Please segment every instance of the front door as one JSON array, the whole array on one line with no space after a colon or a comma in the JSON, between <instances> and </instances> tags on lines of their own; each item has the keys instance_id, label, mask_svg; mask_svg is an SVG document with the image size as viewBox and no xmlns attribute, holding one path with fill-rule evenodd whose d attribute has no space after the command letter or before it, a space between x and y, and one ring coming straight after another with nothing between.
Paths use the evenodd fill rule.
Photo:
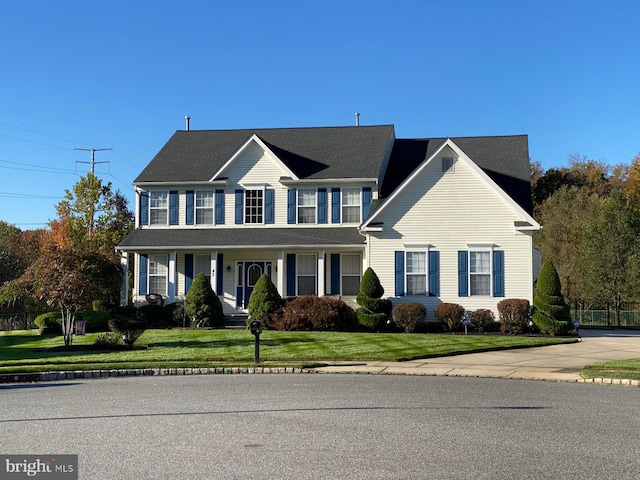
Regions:
<instances>
[{"instance_id":1,"label":"front door","mask_svg":"<svg viewBox=\"0 0 640 480\"><path fill-rule=\"evenodd\" d=\"M254 287L261 276L265 273L271 275L272 262L260 261L248 261L246 262L238 262L236 266L236 270L238 274L237 287L237 307L240 308L247 309L248 307L249 299Z\"/></svg>"}]
</instances>

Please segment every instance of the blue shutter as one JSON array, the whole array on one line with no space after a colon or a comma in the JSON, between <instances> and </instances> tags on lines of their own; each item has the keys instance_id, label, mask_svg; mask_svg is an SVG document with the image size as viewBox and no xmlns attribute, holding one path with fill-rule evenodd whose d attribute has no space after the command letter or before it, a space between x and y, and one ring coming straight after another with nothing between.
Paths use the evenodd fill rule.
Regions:
<instances>
[{"instance_id":1,"label":"blue shutter","mask_svg":"<svg viewBox=\"0 0 640 480\"><path fill-rule=\"evenodd\" d=\"M362 190L362 216L363 222L369 216L370 206L371 204L372 192L370 187L364 187Z\"/></svg>"},{"instance_id":2,"label":"blue shutter","mask_svg":"<svg viewBox=\"0 0 640 480\"><path fill-rule=\"evenodd\" d=\"M469 296L468 289L468 251L464 250L458 252L458 295L461 297L465 297Z\"/></svg>"},{"instance_id":3,"label":"blue shutter","mask_svg":"<svg viewBox=\"0 0 640 480\"><path fill-rule=\"evenodd\" d=\"M139 264L139 295L146 295L148 292L147 282L148 264L148 255L140 255Z\"/></svg>"},{"instance_id":4,"label":"blue shutter","mask_svg":"<svg viewBox=\"0 0 640 480\"><path fill-rule=\"evenodd\" d=\"M331 277L330 281L331 287L331 295L340 294L340 254L331 254L331 260L330 258L331 266Z\"/></svg>"},{"instance_id":5,"label":"blue shutter","mask_svg":"<svg viewBox=\"0 0 640 480\"><path fill-rule=\"evenodd\" d=\"M295 286L296 272L296 267L295 262L296 258L295 254L287 254L287 296L295 296L295 292L296 290Z\"/></svg>"},{"instance_id":6,"label":"blue shutter","mask_svg":"<svg viewBox=\"0 0 640 480\"><path fill-rule=\"evenodd\" d=\"M194 273L194 254L185 254L185 294L188 293L193 281Z\"/></svg>"},{"instance_id":7,"label":"blue shutter","mask_svg":"<svg viewBox=\"0 0 640 480\"><path fill-rule=\"evenodd\" d=\"M340 223L341 217L341 192L340 188L332 188L331 191L332 213L332 223Z\"/></svg>"},{"instance_id":8,"label":"blue shutter","mask_svg":"<svg viewBox=\"0 0 640 480\"><path fill-rule=\"evenodd\" d=\"M267 188L265 191L265 224L274 224L274 189Z\"/></svg>"},{"instance_id":9,"label":"blue shutter","mask_svg":"<svg viewBox=\"0 0 640 480\"><path fill-rule=\"evenodd\" d=\"M235 224L243 224L244 200L244 190L235 190Z\"/></svg>"},{"instance_id":10,"label":"blue shutter","mask_svg":"<svg viewBox=\"0 0 640 480\"><path fill-rule=\"evenodd\" d=\"M224 190L215 190L215 225L225 224L225 203Z\"/></svg>"},{"instance_id":11,"label":"blue shutter","mask_svg":"<svg viewBox=\"0 0 640 480\"><path fill-rule=\"evenodd\" d=\"M139 201L140 225L149 225L149 196L148 192L139 192Z\"/></svg>"},{"instance_id":12,"label":"blue shutter","mask_svg":"<svg viewBox=\"0 0 640 480\"><path fill-rule=\"evenodd\" d=\"M498 250L493 250L493 297L504 297L504 251Z\"/></svg>"},{"instance_id":13,"label":"blue shutter","mask_svg":"<svg viewBox=\"0 0 640 480\"><path fill-rule=\"evenodd\" d=\"M319 188L318 191L318 196L317 200L318 204L318 224L327 224L327 188Z\"/></svg>"},{"instance_id":14,"label":"blue shutter","mask_svg":"<svg viewBox=\"0 0 640 480\"><path fill-rule=\"evenodd\" d=\"M296 196L297 194L296 189L288 189L288 195L287 224L296 224Z\"/></svg>"},{"instance_id":15,"label":"blue shutter","mask_svg":"<svg viewBox=\"0 0 640 480\"><path fill-rule=\"evenodd\" d=\"M395 251L395 296L404 296L405 292L405 276L404 272L405 256L405 251Z\"/></svg>"},{"instance_id":16,"label":"blue shutter","mask_svg":"<svg viewBox=\"0 0 640 480\"><path fill-rule=\"evenodd\" d=\"M429 296L439 296L439 251L429 251L429 263L428 267L429 275Z\"/></svg>"},{"instance_id":17,"label":"blue shutter","mask_svg":"<svg viewBox=\"0 0 640 480\"><path fill-rule=\"evenodd\" d=\"M223 273L224 269L223 262L223 254L218 252L216 260L216 265L215 269L217 273L216 282L216 293L218 296L222 296L223 290Z\"/></svg>"},{"instance_id":18,"label":"blue shutter","mask_svg":"<svg viewBox=\"0 0 640 480\"><path fill-rule=\"evenodd\" d=\"M178 225L178 191L169 191L169 225Z\"/></svg>"},{"instance_id":19,"label":"blue shutter","mask_svg":"<svg viewBox=\"0 0 640 480\"><path fill-rule=\"evenodd\" d=\"M195 197L194 191L190 190L191 191L186 191L186 225L194 225L194 195Z\"/></svg>"}]
</instances>

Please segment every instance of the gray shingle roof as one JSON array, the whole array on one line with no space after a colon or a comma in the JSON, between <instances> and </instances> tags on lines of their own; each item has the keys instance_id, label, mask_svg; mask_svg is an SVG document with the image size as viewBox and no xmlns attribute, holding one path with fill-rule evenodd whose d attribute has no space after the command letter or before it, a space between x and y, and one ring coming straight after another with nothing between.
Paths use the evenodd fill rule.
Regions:
<instances>
[{"instance_id":1,"label":"gray shingle roof","mask_svg":"<svg viewBox=\"0 0 640 480\"><path fill-rule=\"evenodd\" d=\"M308 179L359 178L377 178L388 151L394 130L392 125L380 126L296 128L227 130L189 131L177 131L162 148L133 183L208 181L254 133L271 148L274 152L298 177Z\"/></svg>"},{"instance_id":2,"label":"gray shingle roof","mask_svg":"<svg viewBox=\"0 0 640 480\"><path fill-rule=\"evenodd\" d=\"M241 228L216 228L200 229L186 228L174 229L170 228L162 229L150 228L133 230L119 245L119 249L126 250L135 250L171 247L176 248L216 248L223 247L242 248L298 246L302 247L321 246L327 246L364 245L365 238L359 234L356 227L330 228L258 228L245 227Z\"/></svg>"}]
</instances>

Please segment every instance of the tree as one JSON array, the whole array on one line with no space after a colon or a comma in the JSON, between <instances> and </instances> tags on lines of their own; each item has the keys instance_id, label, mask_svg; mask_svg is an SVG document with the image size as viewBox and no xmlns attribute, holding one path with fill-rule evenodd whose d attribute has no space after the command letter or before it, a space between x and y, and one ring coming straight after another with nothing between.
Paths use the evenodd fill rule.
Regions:
<instances>
[{"instance_id":1,"label":"tree","mask_svg":"<svg viewBox=\"0 0 640 480\"><path fill-rule=\"evenodd\" d=\"M540 272L533 301L532 321L539 328L542 333L547 333L551 335L563 334L569 331L571 324L570 307L567 305L561 292L561 283L555 268L552 262L546 261L543 265Z\"/></svg>"},{"instance_id":2,"label":"tree","mask_svg":"<svg viewBox=\"0 0 640 480\"><path fill-rule=\"evenodd\" d=\"M263 319L280 307L282 303L282 299L275 286L267 274L263 274L256 283L250 296L248 306L249 320L254 320L263 321Z\"/></svg>"},{"instance_id":3,"label":"tree","mask_svg":"<svg viewBox=\"0 0 640 480\"><path fill-rule=\"evenodd\" d=\"M213 290L209 282L203 273L199 273L194 280L185 298L185 312L190 321L192 326L199 328L208 326L213 327L220 327L224 325L224 315L222 305L218 297Z\"/></svg>"},{"instance_id":4,"label":"tree","mask_svg":"<svg viewBox=\"0 0 640 480\"><path fill-rule=\"evenodd\" d=\"M369 329L376 330L381 328L388 319L392 309L392 304L390 300L381 298L384 294L384 289L376 273L369 267L364 273L360 285L359 293L356 298L356 301L360 307L356 312L358 322L363 326Z\"/></svg>"},{"instance_id":5,"label":"tree","mask_svg":"<svg viewBox=\"0 0 640 480\"><path fill-rule=\"evenodd\" d=\"M20 255L18 247L21 239L21 231L16 227L5 222L0 221L0 286L6 282L19 277L26 267L24 258Z\"/></svg>"}]
</instances>

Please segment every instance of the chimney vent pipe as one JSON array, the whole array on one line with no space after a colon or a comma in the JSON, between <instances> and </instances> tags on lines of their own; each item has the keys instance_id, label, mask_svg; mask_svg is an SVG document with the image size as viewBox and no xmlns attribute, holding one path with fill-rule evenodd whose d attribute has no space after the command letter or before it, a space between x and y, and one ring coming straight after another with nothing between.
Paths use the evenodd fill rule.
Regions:
<instances>
[{"instance_id":1,"label":"chimney vent pipe","mask_svg":"<svg viewBox=\"0 0 640 480\"><path fill-rule=\"evenodd\" d=\"M186 126L186 131L190 131L190 116L185 116Z\"/></svg>"},{"instance_id":2,"label":"chimney vent pipe","mask_svg":"<svg viewBox=\"0 0 640 480\"><path fill-rule=\"evenodd\" d=\"M355 114L356 122L356 126L359 126L359 121L360 113L356 112Z\"/></svg>"}]
</instances>

